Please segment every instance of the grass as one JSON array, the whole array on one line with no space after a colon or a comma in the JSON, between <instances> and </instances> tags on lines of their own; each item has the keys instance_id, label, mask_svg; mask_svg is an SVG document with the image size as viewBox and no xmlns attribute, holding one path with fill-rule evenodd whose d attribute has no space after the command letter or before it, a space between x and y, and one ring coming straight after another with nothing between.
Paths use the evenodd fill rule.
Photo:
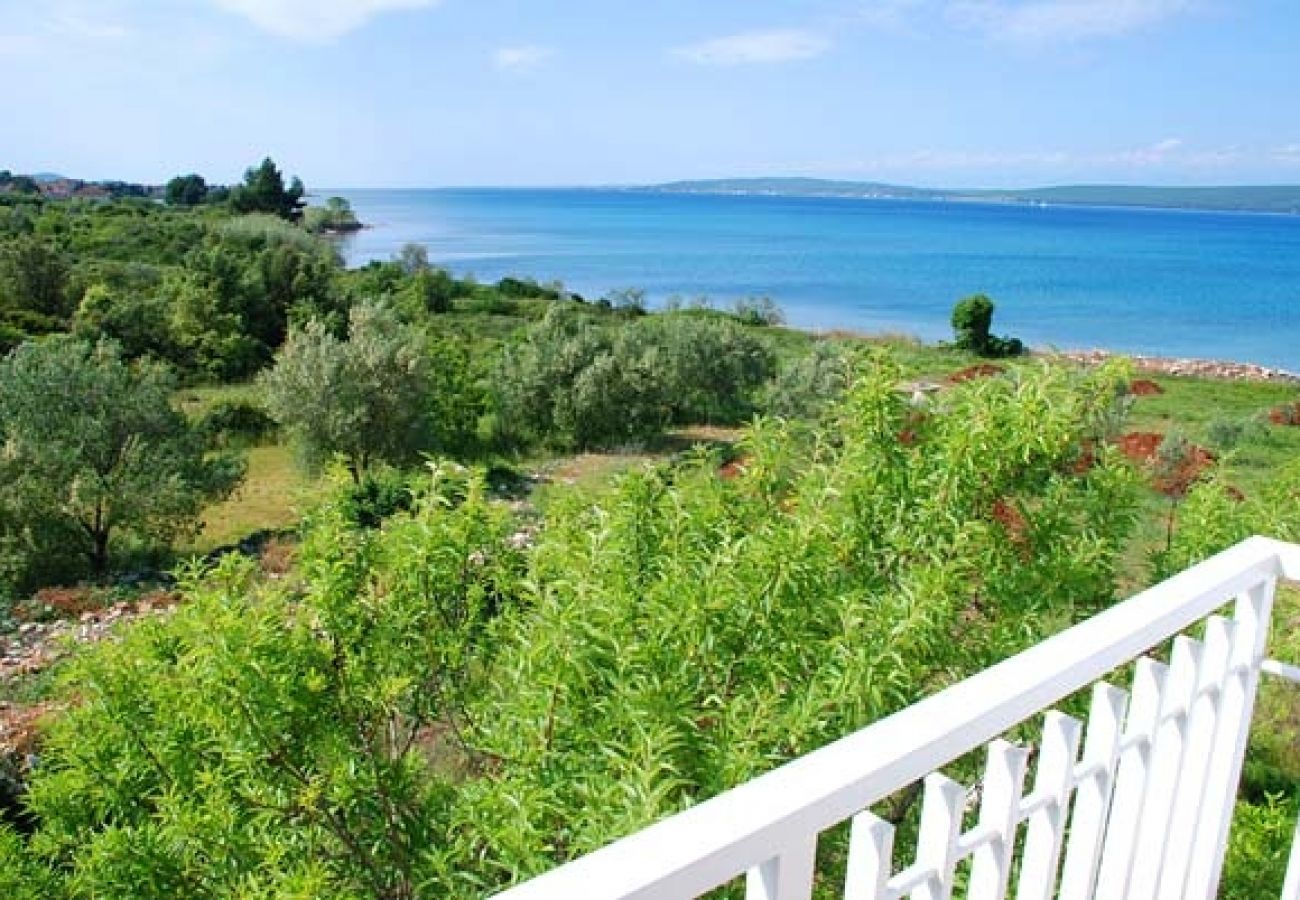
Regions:
<instances>
[{"instance_id":1,"label":"grass","mask_svg":"<svg viewBox=\"0 0 1300 900\"><path fill-rule=\"evenodd\" d=\"M307 499L316 481L298 469L290 449L284 445L267 445L252 448L249 452L247 477L244 482L232 497L209 508L202 517L203 526L197 538L187 550L200 553L237 542L248 535L261 530L288 527L297 523L300 507Z\"/></svg>"}]
</instances>

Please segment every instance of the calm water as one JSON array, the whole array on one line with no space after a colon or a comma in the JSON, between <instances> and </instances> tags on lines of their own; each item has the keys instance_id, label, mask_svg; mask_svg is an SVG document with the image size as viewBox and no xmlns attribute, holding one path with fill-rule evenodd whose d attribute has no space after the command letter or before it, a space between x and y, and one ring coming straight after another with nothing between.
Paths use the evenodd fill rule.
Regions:
<instances>
[{"instance_id":1,"label":"calm water","mask_svg":"<svg viewBox=\"0 0 1300 900\"><path fill-rule=\"evenodd\" d=\"M998 302L995 332L1020 336L1032 345L1071 348L1102 346L1130 352L1229 358L1300 370L1300 216L922 202L645 194L615 191L458 189L414 191L344 191L363 220L375 226L348 240L344 250L352 264L391 257L406 241L426 244L433 261L487 281L510 274L559 281L592 299L613 288L641 287L655 303L674 294L711 297L721 305L741 296L768 295L783 307L791 324L806 327L908 332L929 340L949 337L948 314L955 300L969 293L986 292Z\"/></svg>"}]
</instances>

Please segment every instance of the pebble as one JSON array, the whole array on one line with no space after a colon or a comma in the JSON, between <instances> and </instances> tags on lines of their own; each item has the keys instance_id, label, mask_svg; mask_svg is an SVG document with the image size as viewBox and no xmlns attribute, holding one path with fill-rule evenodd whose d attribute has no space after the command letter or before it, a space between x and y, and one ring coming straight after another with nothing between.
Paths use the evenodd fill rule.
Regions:
<instances>
[{"instance_id":1,"label":"pebble","mask_svg":"<svg viewBox=\"0 0 1300 900\"><path fill-rule=\"evenodd\" d=\"M1098 349L1081 351L1066 351L1055 355L1061 358L1089 365L1096 365L1116 356L1126 356L1133 361L1136 369L1141 372L1178 376L1190 376L1234 380L1300 383L1300 374L1280 368L1270 367L1250 363L1192 358L1179 358L1118 354Z\"/></svg>"}]
</instances>

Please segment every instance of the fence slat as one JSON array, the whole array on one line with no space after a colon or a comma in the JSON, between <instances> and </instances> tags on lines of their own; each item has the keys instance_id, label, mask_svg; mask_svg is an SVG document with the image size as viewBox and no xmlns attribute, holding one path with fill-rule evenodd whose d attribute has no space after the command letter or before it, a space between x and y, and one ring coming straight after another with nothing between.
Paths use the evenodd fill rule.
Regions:
<instances>
[{"instance_id":1,"label":"fence slat","mask_svg":"<svg viewBox=\"0 0 1300 900\"><path fill-rule=\"evenodd\" d=\"M923 804L917 842L917 864L935 873L912 894L914 900L950 900L953 888L953 879L957 862L957 843L961 832L966 790L962 785L939 773L933 773L925 778Z\"/></svg>"},{"instance_id":2,"label":"fence slat","mask_svg":"<svg viewBox=\"0 0 1300 900\"><path fill-rule=\"evenodd\" d=\"M1259 672L1268 638L1276 580L1271 578L1237 597L1233 618L1235 628L1229 675L1219 702L1219 725L1205 778L1204 810L1198 820L1185 892L1186 900L1209 900L1217 895L1226 845L1258 687Z\"/></svg>"},{"instance_id":3,"label":"fence slat","mask_svg":"<svg viewBox=\"0 0 1300 900\"><path fill-rule=\"evenodd\" d=\"M1199 694L1193 702L1186 725L1186 737L1182 763L1176 783L1173 807L1169 823L1164 859L1160 861L1157 895L1162 900L1183 900L1197 824L1202 813L1213 813L1204 804L1207 771L1214 746L1221 690L1227 677L1235 626L1224 618L1216 616L1207 620L1197 688Z\"/></svg>"},{"instance_id":4,"label":"fence slat","mask_svg":"<svg viewBox=\"0 0 1300 900\"><path fill-rule=\"evenodd\" d=\"M1071 791L1082 727L1078 720L1055 711L1049 711L1045 718L1033 794L1045 800L1045 804L1030 817L1021 864L1016 900L1047 900L1054 895L1066 812Z\"/></svg>"},{"instance_id":5,"label":"fence slat","mask_svg":"<svg viewBox=\"0 0 1300 900\"><path fill-rule=\"evenodd\" d=\"M998 837L978 848L974 854L967 900L1001 900L1005 899L1015 848L1015 837L1019 822L1018 814L1029 755L1027 750L1000 739L988 744L979 822L981 826L991 828Z\"/></svg>"},{"instance_id":6,"label":"fence slat","mask_svg":"<svg viewBox=\"0 0 1300 900\"><path fill-rule=\"evenodd\" d=\"M1126 900L1149 900L1153 899L1168 837L1168 830L1185 744L1187 720L1203 654L1202 644L1181 634L1174 639L1172 656L1151 758L1151 775L1146 786L1136 839L1135 864Z\"/></svg>"},{"instance_id":7,"label":"fence slat","mask_svg":"<svg viewBox=\"0 0 1300 900\"><path fill-rule=\"evenodd\" d=\"M1125 729L1125 739L1138 742L1123 753L1119 766L1097 884L1096 897L1101 898L1118 898L1126 896L1131 875L1139 816L1151 762L1151 741L1155 731L1167 674L1167 666L1143 656L1136 664L1130 706Z\"/></svg>"},{"instance_id":8,"label":"fence slat","mask_svg":"<svg viewBox=\"0 0 1300 900\"><path fill-rule=\"evenodd\" d=\"M1122 726L1129 699L1125 691L1103 682L1094 686L1082 763L1083 768L1098 767L1098 773L1078 785L1063 869L1059 900L1092 900L1108 814L1114 789Z\"/></svg>"},{"instance_id":9,"label":"fence slat","mask_svg":"<svg viewBox=\"0 0 1300 900\"><path fill-rule=\"evenodd\" d=\"M861 812L852 819L844 896L844 900L881 900L887 896L887 884L892 872L894 832L893 826L869 812Z\"/></svg>"},{"instance_id":10,"label":"fence slat","mask_svg":"<svg viewBox=\"0 0 1300 900\"><path fill-rule=\"evenodd\" d=\"M817 841L816 834L798 841L777 856L749 870L747 874L746 900L811 900Z\"/></svg>"}]
</instances>

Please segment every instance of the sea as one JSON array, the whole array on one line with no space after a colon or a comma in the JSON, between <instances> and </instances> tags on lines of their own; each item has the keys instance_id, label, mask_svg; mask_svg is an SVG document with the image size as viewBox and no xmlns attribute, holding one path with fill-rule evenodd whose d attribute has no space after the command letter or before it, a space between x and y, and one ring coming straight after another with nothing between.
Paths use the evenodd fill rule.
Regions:
<instances>
[{"instance_id":1,"label":"sea","mask_svg":"<svg viewBox=\"0 0 1300 900\"><path fill-rule=\"evenodd\" d=\"M1126 353L1235 360L1300 371L1300 215L1287 215L1028 204L668 193L614 189L436 189L432 190L340 190L369 228L341 241L349 265L392 258L406 242L424 244L434 263L488 283L508 275L561 283L590 300L616 289L642 288L652 309L675 296L689 302L704 297L721 309L744 297L769 297L781 307L790 325L809 329L908 334L930 342L950 338L949 312L958 298L984 292L996 301L995 331L1043 349L1109 349Z\"/></svg>"}]
</instances>

